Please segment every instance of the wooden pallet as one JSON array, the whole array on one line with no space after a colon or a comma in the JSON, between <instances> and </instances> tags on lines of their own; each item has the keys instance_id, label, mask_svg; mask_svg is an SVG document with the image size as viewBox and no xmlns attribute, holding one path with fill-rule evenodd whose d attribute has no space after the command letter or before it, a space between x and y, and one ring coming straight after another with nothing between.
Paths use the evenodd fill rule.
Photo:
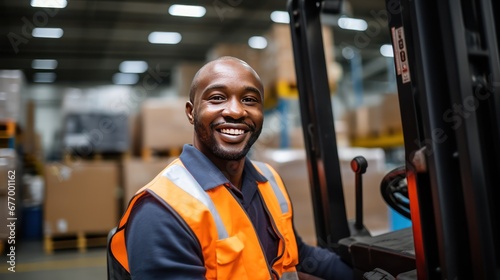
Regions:
<instances>
[{"instance_id":1,"label":"wooden pallet","mask_svg":"<svg viewBox=\"0 0 500 280\"><path fill-rule=\"evenodd\" d=\"M380 133L382 135L399 135L403 134L403 131L401 126L386 126L388 127L384 127Z\"/></svg>"},{"instance_id":2,"label":"wooden pallet","mask_svg":"<svg viewBox=\"0 0 500 280\"><path fill-rule=\"evenodd\" d=\"M379 148L389 148L398 147L404 145L404 139L403 134L401 130L397 131L393 131L390 133L381 134L383 133L374 133L364 137L355 137L351 138L351 145L355 147Z\"/></svg>"},{"instance_id":3,"label":"wooden pallet","mask_svg":"<svg viewBox=\"0 0 500 280\"><path fill-rule=\"evenodd\" d=\"M14 121L8 120L0 120L0 148L15 148L16 146L16 124Z\"/></svg>"},{"instance_id":4,"label":"wooden pallet","mask_svg":"<svg viewBox=\"0 0 500 280\"><path fill-rule=\"evenodd\" d=\"M129 152L117 153L94 153L84 156L79 155L77 154L73 154L69 152L65 152L63 158L65 162L69 162L81 160L92 161L98 161L109 160L120 161L129 159L131 157Z\"/></svg>"},{"instance_id":5,"label":"wooden pallet","mask_svg":"<svg viewBox=\"0 0 500 280\"><path fill-rule=\"evenodd\" d=\"M148 161L155 157L175 157L179 156L182 150L182 147L177 147L179 148L162 149L146 148L142 148L141 153L141 158L146 161Z\"/></svg>"},{"instance_id":6,"label":"wooden pallet","mask_svg":"<svg viewBox=\"0 0 500 280\"><path fill-rule=\"evenodd\" d=\"M16 126L14 121L8 120L0 120L0 138L10 138L15 136Z\"/></svg>"},{"instance_id":7,"label":"wooden pallet","mask_svg":"<svg viewBox=\"0 0 500 280\"><path fill-rule=\"evenodd\" d=\"M76 249L82 252L86 252L87 248L100 247L107 247L107 237L108 233L88 233L80 232L76 234L60 235L55 236L47 235L44 236L44 251L48 254L53 254L55 250L70 249Z\"/></svg>"},{"instance_id":8,"label":"wooden pallet","mask_svg":"<svg viewBox=\"0 0 500 280\"><path fill-rule=\"evenodd\" d=\"M0 255L5 255L7 246L7 239L0 239Z\"/></svg>"}]
</instances>

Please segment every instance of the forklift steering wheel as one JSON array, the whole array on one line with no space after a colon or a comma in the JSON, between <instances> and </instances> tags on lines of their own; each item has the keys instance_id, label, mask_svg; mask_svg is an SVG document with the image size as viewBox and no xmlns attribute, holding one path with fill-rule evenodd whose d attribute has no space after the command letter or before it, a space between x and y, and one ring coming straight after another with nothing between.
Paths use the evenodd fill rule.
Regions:
<instances>
[{"instance_id":1,"label":"forklift steering wheel","mask_svg":"<svg viewBox=\"0 0 500 280\"><path fill-rule=\"evenodd\" d=\"M400 214L409 219L411 219L410 210L410 202L408 196L408 188L406 178L406 170L405 166L401 166L396 168L392 170L382 179L381 186L381 194L385 201L389 206Z\"/></svg>"}]
</instances>

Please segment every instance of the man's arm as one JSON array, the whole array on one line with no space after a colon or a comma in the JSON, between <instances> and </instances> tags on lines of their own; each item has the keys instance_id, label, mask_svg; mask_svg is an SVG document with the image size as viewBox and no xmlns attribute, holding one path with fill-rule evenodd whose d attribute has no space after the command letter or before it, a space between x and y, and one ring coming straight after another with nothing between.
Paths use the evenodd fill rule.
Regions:
<instances>
[{"instance_id":1,"label":"man's arm","mask_svg":"<svg viewBox=\"0 0 500 280\"><path fill-rule=\"evenodd\" d=\"M305 244L296 232L296 237L299 254L299 263L297 267L298 271L312 275L323 279L334 280L349 280L353 279L353 272L352 268L342 261L337 254L326 249Z\"/></svg>"},{"instance_id":2,"label":"man's arm","mask_svg":"<svg viewBox=\"0 0 500 280\"><path fill-rule=\"evenodd\" d=\"M155 198L148 196L140 200L134 207L126 231L126 242L130 268L132 279L136 280L143 279L205 279L205 269L201 249L199 244L195 236L183 221L180 220L173 211L160 204Z\"/></svg>"}]
</instances>

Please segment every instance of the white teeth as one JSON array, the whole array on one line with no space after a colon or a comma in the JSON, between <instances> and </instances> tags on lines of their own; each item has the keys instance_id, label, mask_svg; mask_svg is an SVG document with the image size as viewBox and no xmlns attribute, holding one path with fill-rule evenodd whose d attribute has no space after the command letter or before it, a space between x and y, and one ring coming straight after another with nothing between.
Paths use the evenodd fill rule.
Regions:
<instances>
[{"instance_id":1,"label":"white teeth","mask_svg":"<svg viewBox=\"0 0 500 280\"><path fill-rule=\"evenodd\" d=\"M221 132L225 134L236 135L240 135L244 133L244 130L238 129L221 129Z\"/></svg>"}]
</instances>

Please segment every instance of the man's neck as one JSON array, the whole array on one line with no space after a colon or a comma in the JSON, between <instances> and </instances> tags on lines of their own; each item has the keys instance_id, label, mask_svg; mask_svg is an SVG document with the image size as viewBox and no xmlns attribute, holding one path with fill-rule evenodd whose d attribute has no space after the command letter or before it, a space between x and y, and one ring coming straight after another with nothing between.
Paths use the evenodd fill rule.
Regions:
<instances>
[{"instance_id":1,"label":"man's neck","mask_svg":"<svg viewBox=\"0 0 500 280\"><path fill-rule=\"evenodd\" d=\"M242 158L244 159L233 161L222 161L217 164L216 162L216 165L221 171L228 180L236 187L241 190L242 180L242 176L244 168L245 162L245 158Z\"/></svg>"}]
</instances>

